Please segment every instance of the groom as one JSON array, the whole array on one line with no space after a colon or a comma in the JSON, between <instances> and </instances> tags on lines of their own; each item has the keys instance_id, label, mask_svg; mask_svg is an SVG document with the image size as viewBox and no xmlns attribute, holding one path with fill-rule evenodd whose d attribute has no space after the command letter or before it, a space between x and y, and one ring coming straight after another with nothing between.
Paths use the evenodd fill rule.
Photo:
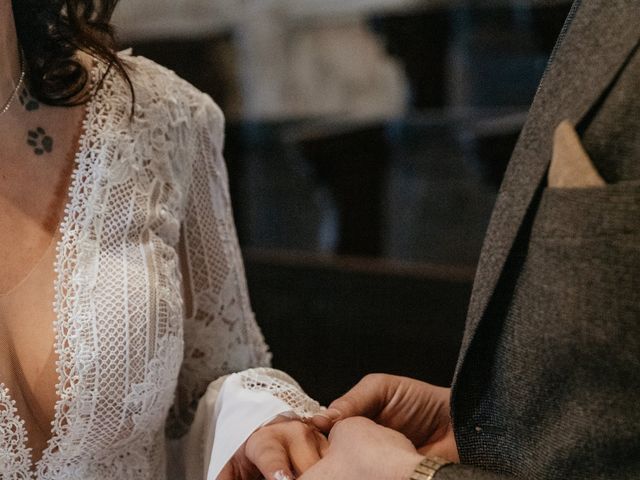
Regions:
<instances>
[{"instance_id":1,"label":"groom","mask_svg":"<svg viewBox=\"0 0 640 480\"><path fill-rule=\"evenodd\" d=\"M526 479L617 479L640 478L640 2L636 0L581 0L574 5L507 172L485 242L468 315L467 326L452 389L443 389L410 379L387 376L369 376L313 422L326 431L332 428L327 456L300 478L304 479L431 480L495 480L511 477Z\"/></svg>"}]
</instances>

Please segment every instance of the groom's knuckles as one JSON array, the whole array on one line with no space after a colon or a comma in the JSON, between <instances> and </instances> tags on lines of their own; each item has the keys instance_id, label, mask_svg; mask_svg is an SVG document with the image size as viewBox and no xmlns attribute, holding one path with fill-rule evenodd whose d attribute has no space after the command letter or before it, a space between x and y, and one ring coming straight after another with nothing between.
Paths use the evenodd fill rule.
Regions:
<instances>
[{"instance_id":1,"label":"groom's knuckles","mask_svg":"<svg viewBox=\"0 0 640 480\"><path fill-rule=\"evenodd\" d=\"M329 440L331 447L335 447L340 448L341 444L346 443L350 443L357 440L361 436L366 434L367 430L371 428L372 425L376 425L370 420L363 417L351 417L337 422L333 428L329 436Z\"/></svg>"},{"instance_id":2,"label":"groom's knuckles","mask_svg":"<svg viewBox=\"0 0 640 480\"><path fill-rule=\"evenodd\" d=\"M370 418L375 417L384 407L389 389L394 377L383 374L370 374L365 377L345 395L335 401L330 405L329 410L336 410L340 412L342 419L355 416L364 416Z\"/></svg>"},{"instance_id":3,"label":"groom's knuckles","mask_svg":"<svg viewBox=\"0 0 640 480\"><path fill-rule=\"evenodd\" d=\"M384 374L370 374L365 377L348 392L331 403L328 410L315 416L312 421L315 426L325 433L330 431L332 426L339 420L357 416L362 416L374 419L385 408L388 398L392 396L396 386L399 382L397 377Z\"/></svg>"}]
</instances>

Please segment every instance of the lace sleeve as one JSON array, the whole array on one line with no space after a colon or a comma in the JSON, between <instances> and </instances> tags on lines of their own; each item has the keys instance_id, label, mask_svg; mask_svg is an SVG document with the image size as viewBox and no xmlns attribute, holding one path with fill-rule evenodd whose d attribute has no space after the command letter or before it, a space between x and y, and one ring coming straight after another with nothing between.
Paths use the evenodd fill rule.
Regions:
<instances>
[{"instance_id":1,"label":"lace sleeve","mask_svg":"<svg viewBox=\"0 0 640 480\"><path fill-rule=\"evenodd\" d=\"M291 377L282 371L269 368L257 368L244 371L237 374L239 384L243 390L255 392L265 392L287 404L292 413L298 418L307 420L323 410L319 403L307 395L299 384Z\"/></svg>"},{"instance_id":2,"label":"lace sleeve","mask_svg":"<svg viewBox=\"0 0 640 480\"><path fill-rule=\"evenodd\" d=\"M231 210L226 167L222 155L224 120L222 113L208 96L203 95L204 102L195 115L196 146L191 158L191 178L181 236L180 253L183 275L185 306L184 335L184 355L174 407L170 413L167 432L170 437L178 437L184 434L192 421L198 401L206 390L209 383L224 375L250 368L270 365L270 354L250 307L244 271Z\"/></svg>"}]
</instances>

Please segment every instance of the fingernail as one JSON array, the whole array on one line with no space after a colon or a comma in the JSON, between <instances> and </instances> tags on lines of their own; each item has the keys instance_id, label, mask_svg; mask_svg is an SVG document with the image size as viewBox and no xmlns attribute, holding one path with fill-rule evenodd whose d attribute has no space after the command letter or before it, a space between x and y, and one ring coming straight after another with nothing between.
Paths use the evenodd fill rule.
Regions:
<instances>
[{"instance_id":1,"label":"fingernail","mask_svg":"<svg viewBox=\"0 0 640 480\"><path fill-rule=\"evenodd\" d=\"M329 409L321 413L320 413L316 415L322 417L332 422L334 422L340 419L342 415L340 411L336 409Z\"/></svg>"},{"instance_id":2,"label":"fingernail","mask_svg":"<svg viewBox=\"0 0 640 480\"><path fill-rule=\"evenodd\" d=\"M294 480L282 470L278 470L280 471L275 472L273 476L274 480Z\"/></svg>"}]
</instances>

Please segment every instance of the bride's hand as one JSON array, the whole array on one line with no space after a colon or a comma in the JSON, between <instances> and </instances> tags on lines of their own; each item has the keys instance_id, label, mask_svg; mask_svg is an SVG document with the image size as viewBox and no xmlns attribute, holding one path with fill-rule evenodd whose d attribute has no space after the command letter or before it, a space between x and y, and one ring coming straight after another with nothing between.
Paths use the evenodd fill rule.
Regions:
<instances>
[{"instance_id":1,"label":"bride's hand","mask_svg":"<svg viewBox=\"0 0 640 480\"><path fill-rule=\"evenodd\" d=\"M257 430L237 452L219 475L218 480L255 480L263 477L267 480L292 480L301 475L321 459L328 446L328 442L325 436L316 429L298 420L284 419L279 419L270 424Z\"/></svg>"}]
</instances>

